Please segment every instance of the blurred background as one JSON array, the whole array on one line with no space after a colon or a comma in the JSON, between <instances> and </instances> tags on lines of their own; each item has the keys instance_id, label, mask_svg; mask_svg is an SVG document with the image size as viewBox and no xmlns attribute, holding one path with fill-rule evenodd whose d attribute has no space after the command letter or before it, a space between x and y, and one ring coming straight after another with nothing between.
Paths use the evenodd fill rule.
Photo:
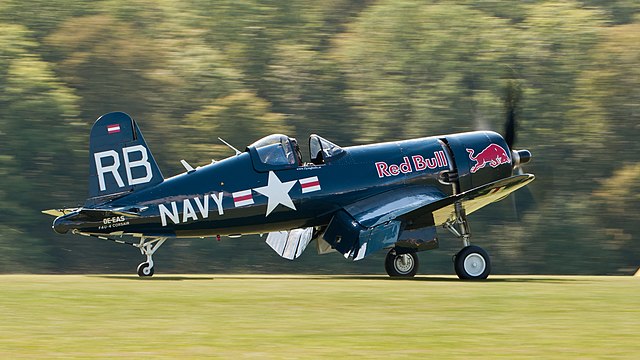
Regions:
<instances>
[{"instance_id":1,"label":"blurred background","mask_svg":"<svg viewBox=\"0 0 640 360\"><path fill-rule=\"evenodd\" d=\"M311 132L344 146L483 129L504 132L506 95L510 89L519 95L515 107L519 125L516 147L531 149L535 160L524 169L537 175L530 191L494 204L471 216L473 240L492 254L494 273L573 274L632 274L640 265L640 142L640 2L633 0L537 1L390 1L124 0L85 1L61 0L1 0L0 5L0 272L55 273L94 272L133 273L142 256L137 249L83 237L54 235L50 218L39 210L81 205L87 195L89 129L97 117L109 111L125 111L136 119L166 178L184 171L178 160L184 158L195 166L234 154L217 140L219 136L240 148L267 134L277 132L297 137L303 145ZM158 272L383 273L384 251L355 264L336 254L318 256L312 248L294 263L280 258L256 235L237 239L172 241L154 255ZM451 257L461 246L458 240L441 230L441 250L421 254L421 273L453 273Z\"/></svg>"}]
</instances>

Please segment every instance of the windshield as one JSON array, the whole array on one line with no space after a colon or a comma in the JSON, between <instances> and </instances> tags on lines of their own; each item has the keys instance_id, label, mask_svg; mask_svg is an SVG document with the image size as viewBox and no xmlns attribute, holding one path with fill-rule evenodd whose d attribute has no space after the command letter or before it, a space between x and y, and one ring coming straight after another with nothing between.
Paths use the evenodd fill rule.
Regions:
<instances>
[{"instance_id":1,"label":"windshield","mask_svg":"<svg viewBox=\"0 0 640 360\"><path fill-rule=\"evenodd\" d=\"M309 142L311 162L316 165L323 164L327 160L340 154L344 152L342 148L335 144L317 135L314 134L310 136Z\"/></svg>"}]
</instances>

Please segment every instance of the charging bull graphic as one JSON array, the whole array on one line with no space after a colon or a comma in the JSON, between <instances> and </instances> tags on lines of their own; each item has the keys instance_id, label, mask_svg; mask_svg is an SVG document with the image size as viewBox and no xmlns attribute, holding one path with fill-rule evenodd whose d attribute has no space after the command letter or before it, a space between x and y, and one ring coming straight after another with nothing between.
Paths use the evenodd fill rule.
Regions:
<instances>
[{"instance_id":1,"label":"charging bull graphic","mask_svg":"<svg viewBox=\"0 0 640 360\"><path fill-rule=\"evenodd\" d=\"M494 143L492 143L474 157L474 150L468 148L466 149L469 154L470 159L477 163L471 168L470 172L475 173L479 170L485 167L486 164L488 164L493 168L495 168L502 164L511 163L511 160L507 152L504 148Z\"/></svg>"}]
</instances>

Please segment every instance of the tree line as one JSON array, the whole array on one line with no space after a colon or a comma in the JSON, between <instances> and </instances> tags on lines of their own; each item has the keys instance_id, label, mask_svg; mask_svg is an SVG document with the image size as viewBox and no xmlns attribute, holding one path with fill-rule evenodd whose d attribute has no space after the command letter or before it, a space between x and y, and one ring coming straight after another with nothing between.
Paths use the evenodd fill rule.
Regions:
<instances>
[{"instance_id":1,"label":"tree line","mask_svg":"<svg viewBox=\"0 0 640 360\"><path fill-rule=\"evenodd\" d=\"M46 208L81 205L87 194L88 132L95 118L109 111L126 111L137 120L165 176L182 172L180 158L198 165L233 154L216 139L220 137L240 148L269 133L286 133L304 143L309 133L317 133L342 146L482 129L503 131L507 88L517 87L520 95L515 112L519 121L516 147L530 149L536 158L525 170L536 173L531 195L506 200L472 216L473 238L493 255L496 273L535 273L626 274L640 266L639 233L636 226L640 209L640 164L637 159L640 130L640 6L636 1L452 1L285 1L127 0L79 1L6 0L0 3L0 272L128 272L135 264L135 250L80 237L55 235L50 228L51 219L39 212ZM380 257L353 265L335 255L318 256L309 251L297 262L282 261L256 236L237 240L172 242L158 252L157 260L167 271L314 272L383 272ZM443 233L444 252L424 254L426 272L450 272L449 256L459 247L457 240Z\"/></svg>"}]
</instances>

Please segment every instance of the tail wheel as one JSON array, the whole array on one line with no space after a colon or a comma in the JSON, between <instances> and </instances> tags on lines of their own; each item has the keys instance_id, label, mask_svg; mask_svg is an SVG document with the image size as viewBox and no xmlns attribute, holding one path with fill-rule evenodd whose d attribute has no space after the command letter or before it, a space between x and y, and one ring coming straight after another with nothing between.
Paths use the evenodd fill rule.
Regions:
<instances>
[{"instance_id":1,"label":"tail wheel","mask_svg":"<svg viewBox=\"0 0 640 360\"><path fill-rule=\"evenodd\" d=\"M401 254L397 254L395 250L391 249L387 255L385 261L385 268L388 275L392 277L411 277L415 276L418 270L419 262L417 254L413 252Z\"/></svg>"},{"instance_id":2,"label":"tail wheel","mask_svg":"<svg viewBox=\"0 0 640 360\"><path fill-rule=\"evenodd\" d=\"M140 263L137 269L137 272L140 277L149 277L153 276L154 272L154 267L152 266L147 262Z\"/></svg>"},{"instance_id":3,"label":"tail wheel","mask_svg":"<svg viewBox=\"0 0 640 360\"><path fill-rule=\"evenodd\" d=\"M463 248L455 257L454 264L455 271L460 279L471 280L478 280L485 279L489 276L491 269L490 257L486 251L480 247L471 245Z\"/></svg>"}]
</instances>

